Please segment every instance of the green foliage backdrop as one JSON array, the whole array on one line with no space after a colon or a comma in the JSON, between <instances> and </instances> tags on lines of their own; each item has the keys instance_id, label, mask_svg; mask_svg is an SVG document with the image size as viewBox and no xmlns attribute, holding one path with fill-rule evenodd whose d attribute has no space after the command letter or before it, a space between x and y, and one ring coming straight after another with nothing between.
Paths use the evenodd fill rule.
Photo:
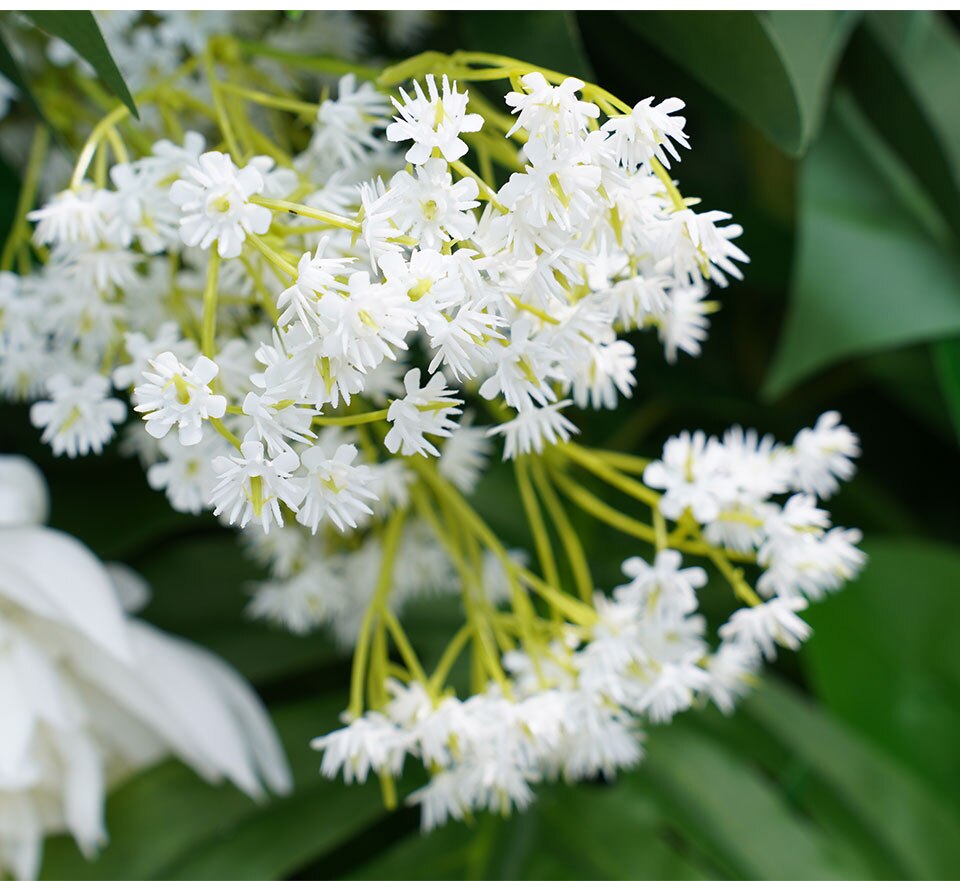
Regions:
<instances>
[{"instance_id":1,"label":"green foliage backdrop","mask_svg":"<svg viewBox=\"0 0 960 881\"><path fill-rule=\"evenodd\" d=\"M477 12L443 15L429 38L429 48L494 50L597 81L627 100L676 94L684 98L695 150L683 164L684 189L731 213L746 228L741 244L753 259L745 280L722 294L723 306L702 359L668 368L639 342L639 391L633 405L584 425L586 439L629 450L655 449L668 434L691 426L717 431L736 421L788 437L823 409L838 408L863 440L862 474L839 498L837 521L863 526L872 562L857 583L810 614L817 634L798 659L786 658L736 717L705 712L649 734L649 760L616 784L550 788L528 814L505 820L487 817L420 838L413 811L384 812L376 784L352 789L322 780L308 739L334 725L347 677L346 662L323 637L289 637L243 621L244 585L257 575L213 519L174 515L134 465L113 455L81 462L58 462L41 450L24 408L6 407L0 417L0 446L38 458L53 486L53 523L143 572L156 590L148 618L217 650L254 682L269 703L290 755L299 788L291 798L257 806L229 788L210 789L183 767L169 762L126 784L108 802L109 845L97 863L87 864L67 839L51 842L43 871L48 878L241 878L338 876L356 878L940 878L960 875L960 660L955 632L960 609L957 431L960 425L960 52L956 21L933 13L637 13ZM130 99L109 57L80 14L41 14L35 23L86 53L115 95ZM480 508L496 511L506 539L523 542L523 526L503 520L508 484L493 473L481 488ZM626 551L583 525L599 580L611 582ZM431 631L445 630L449 611L441 604L423 609L414 625L427 646ZM2 180L5 225L16 197L15 180Z\"/></svg>"}]
</instances>

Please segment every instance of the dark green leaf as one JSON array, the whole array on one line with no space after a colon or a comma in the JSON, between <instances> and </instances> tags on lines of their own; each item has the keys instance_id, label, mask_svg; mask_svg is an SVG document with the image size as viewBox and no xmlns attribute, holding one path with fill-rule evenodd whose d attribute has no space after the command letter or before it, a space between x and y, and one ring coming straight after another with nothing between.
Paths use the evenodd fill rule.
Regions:
<instances>
[{"instance_id":1,"label":"dark green leaf","mask_svg":"<svg viewBox=\"0 0 960 881\"><path fill-rule=\"evenodd\" d=\"M7 45L5 35L0 31L0 73L8 79L17 89L22 97L33 111L40 119L45 121L43 111L32 92L24 76L19 64L13 56Z\"/></svg>"},{"instance_id":2,"label":"dark green leaf","mask_svg":"<svg viewBox=\"0 0 960 881\"><path fill-rule=\"evenodd\" d=\"M824 834L785 801L776 786L759 774L751 764L706 738L675 724L652 732L648 759L643 771L671 819L733 877L762 878L823 878L862 877L862 865L848 863L844 855Z\"/></svg>"},{"instance_id":3,"label":"dark green leaf","mask_svg":"<svg viewBox=\"0 0 960 881\"><path fill-rule=\"evenodd\" d=\"M914 181L850 103L843 100L832 111L822 137L804 162L799 193L800 229L787 322L766 385L766 393L777 396L814 371L842 359L918 341L952 336L960 331L960 262L933 210Z\"/></svg>"},{"instance_id":4,"label":"dark green leaf","mask_svg":"<svg viewBox=\"0 0 960 881\"><path fill-rule=\"evenodd\" d=\"M513 57L590 81L593 77L592 69L585 53L574 13L569 11L544 11L527 10L489 12L463 11L457 17L465 48L476 51L485 51Z\"/></svg>"},{"instance_id":5,"label":"dark green leaf","mask_svg":"<svg viewBox=\"0 0 960 881\"><path fill-rule=\"evenodd\" d=\"M92 12L60 10L56 11L24 11L24 15L31 19L39 28L69 44L79 55L91 65L107 87L128 107L135 118L140 118L136 106L122 75L115 62L105 42Z\"/></svg>"},{"instance_id":6,"label":"dark green leaf","mask_svg":"<svg viewBox=\"0 0 960 881\"><path fill-rule=\"evenodd\" d=\"M950 546L903 539L880 539L866 544L871 561L857 582L810 613L818 636L811 643L807 657L818 693L838 716L927 777L928 782L960 805L960 759L953 734L960 729L960 661L955 650L955 622L960 616L960 553ZM857 652L850 651L850 632L857 633Z\"/></svg>"},{"instance_id":7,"label":"dark green leaf","mask_svg":"<svg viewBox=\"0 0 960 881\"><path fill-rule=\"evenodd\" d=\"M902 862L907 876L921 878L953 877L960 863L960 816L930 791L922 781L883 752L797 695L791 689L768 680L760 690L742 709L782 742L793 756L836 793L860 818L862 822ZM846 630L847 649L842 662L847 663L856 652L851 651L851 639L859 640L859 629ZM883 676L881 671L871 671L870 676Z\"/></svg>"},{"instance_id":8,"label":"dark green leaf","mask_svg":"<svg viewBox=\"0 0 960 881\"><path fill-rule=\"evenodd\" d=\"M955 339L934 343L933 350L941 386L950 417L959 438L960 436L960 340Z\"/></svg>"},{"instance_id":9,"label":"dark green leaf","mask_svg":"<svg viewBox=\"0 0 960 881\"><path fill-rule=\"evenodd\" d=\"M630 12L623 15L637 33L742 113L782 149L792 155L801 155L812 141L820 125L836 65L857 16L848 12L710 12Z\"/></svg>"},{"instance_id":10,"label":"dark green leaf","mask_svg":"<svg viewBox=\"0 0 960 881\"><path fill-rule=\"evenodd\" d=\"M960 71L960 43L948 21L938 14L929 12L886 12L869 14L863 26L855 35L844 63L844 73L860 106L891 147L911 169L956 235L960 236L960 120L956 111L956 86Z\"/></svg>"}]
</instances>

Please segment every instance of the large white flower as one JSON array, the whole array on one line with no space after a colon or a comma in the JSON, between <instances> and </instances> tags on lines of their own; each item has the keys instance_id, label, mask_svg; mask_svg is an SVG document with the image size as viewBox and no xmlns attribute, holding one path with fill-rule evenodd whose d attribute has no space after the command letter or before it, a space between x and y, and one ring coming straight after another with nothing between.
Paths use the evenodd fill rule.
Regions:
<instances>
[{"instance_id":1,"label":"large white flower","mask_svg":"<svg viewBox=\"0 0 960 881\"><path fill-rule=\"evenodd\" d=\"M130 615L130 606L149 593L137 575L109 568L71 536L37 525L45 504L45 485L34 465L19 457L0 457L0 652L0 817L0 870L21 880L38 875L44 836L68 831L88 857L107 839L102 809L107 789L116 782L172 753L210 781L227 779L257 799L267 791L286 792L291 784L286 761L269 721L251 689L228 666L203 649L167 635Z\"/></svg>"}]
</instances>

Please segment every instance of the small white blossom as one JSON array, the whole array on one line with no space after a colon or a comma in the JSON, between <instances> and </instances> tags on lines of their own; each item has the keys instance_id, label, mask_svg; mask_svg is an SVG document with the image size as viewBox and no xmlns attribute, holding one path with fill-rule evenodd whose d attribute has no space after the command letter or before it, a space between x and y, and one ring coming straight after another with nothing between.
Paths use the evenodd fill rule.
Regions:
<instances>
[{"instance_id":1,"label":"small white blossom","mask_svg":"<svg viewBox=\"0 0 960 881\"><path fill-rule=\"evenodd\" d=\"M434 75L426 75L426 94L418 81L414 81L414 96L410 96L401 88L402 103L395 98L391 99L399 114L386 130L387 139L396 142L410 140L414 142L405 155L405 160L415 165L422 165L429 160L434 150L438 150L447 162L459 160L468 150L467 144L460 138L460 134L480 131L484 121L480 115L466 112L468 95L457 91L456 82L451 85L446 74L442 78L442 91L438 89Z\"/></svg>"},{"instance_id":2,"label":"small white blossom","mask_svg":"<svg viewBox=\"0 0 960 881\"><path fill-rule=\"evenodd\" d=\"M30 417L35 427L43 429L42 440L50 444L55 455L65 454L71 458L93 452L99 454L115 433L115 426L124 420L127 407L119 400L109 397L110 383L106 377L95 374L78 383L61 374L53 377L46 383L50 400L39 401L31 406Z\"/></svg>"},{"instance_id":3,"label":"small white blossom","mask_svg":"<svg viewBox=\"0 0 960 881\"><path fill-rule=\"evenodd\" d=\"M457 404L461 403L447 387L442 374L434 374L421 389L420 383L421 371L415 367L407 373L404 379L405 396L394 401L388 409L387 419L392 426L384 441L386 448L391 452L407 456L417 454L439 456L439 451L425 436L449 437L456 424L451 417L462 412Z\"/></svg>"},{"instance_id":4,"label":"small white blossom","mask_svg":"<svg viewBox=\"0 0 960 881\"><path fill-rule=\"evenodd\" d=\"M242 443L238 455L221 456L213 460L213 468L220 479L209 495L216 516L224 514L228 522L243 527L254 518L267 533L272 525L283 526L281 504L295 513L302 497L302 490L291 474L299 465L299 457L292 451L284 452L272 459L266 458L263 445L258 441L247 440Z\"/></svg>"},{"instance_id":5,"label":"small white blossom","mask_svg":"<svg viewBox=\"0 0 960 881\"><path fill-rule=\"evenodd\" d=\"M210 384L220 370L215 362L201 354L192 368L184 366L172 352L163 352L149 362L150 372L144 372L145 382L134 390L135 410L144 414L145 428L152 437L163 438L175 424L178 428L180 441L185 446L199 443L203 436L203 421L210 418L222 418L226 411L226 398L211 391Z\"/></svg>"},{"instance_id":6,"label":"small white blossom","mask_svg":"<svg viewBox=\"0 0 960 881\"><path fill-rule=\"evenodd\" d=\"M180 234L185 244L207 250L216 242L219 255L224 258L239 257L245 237L250 233L263 234L270 228L271 216L269 209L249 202L250 198L264 189L264 178L253 165L239 170L228 155L214 151L200 155L197 166L187 166L184 177L174 183L170 191L170 199L181 209Z\"/></svg>"},{"instance_id":7,"label":"small white blossom","mask_svg":"<svg viewBox=\"0 0 960 881\"><path fill-rule=\"evenodd\" d=\"M367 502L378 498L369 487L374 478L370 467L362 464L354 464L358 454L356 446L349 444L341 444L330 457L319 445L306 450L300 459L307 471L303 504L296 519L315 534L321 522L327 517L341 532L358 527L358 521L373 513Z\"/></svg>"},{"instance_id":8,"label":"small white blossom","mask_svg":"<svg viewBox=\"0 0 960 881\"><path fill-rule=\"evenodd\" d=\"M722 639L759 652L769 661L775 658L777 644L796 651L813 631L796 613L807 609L807 601L799 597L779 597L758 605L738 610L718 631Z\"/></svg>"}]
</instances>

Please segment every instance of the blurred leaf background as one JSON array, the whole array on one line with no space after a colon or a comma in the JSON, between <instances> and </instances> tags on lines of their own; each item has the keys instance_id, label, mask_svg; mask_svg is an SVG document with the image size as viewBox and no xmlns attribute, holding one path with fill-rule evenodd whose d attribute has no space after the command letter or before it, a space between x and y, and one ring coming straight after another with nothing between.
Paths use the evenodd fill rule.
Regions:
<instances>
[{"instance_id":1,"label":"blurred leaf background","mask_svg":"<svg viewBox=\"0 0 960 881\"><path fill-rule=\"evenodd\" d=\"M957 19L934 13L774 12L462 12L438 15L424 48L494 50L598 82L631 103L649 95L683 97L694 148L677 170L684 193L731 212L745 230L740 242L752 258L745 280L727 289L702 358L667 367L651 340L639 338L639 389L633 403L580 422L588 441L648 453L683 427L718 432L736 422L788 438L826 409L837 408L863 439L862 471L835 502L836 522L863 528L871 564L855 584L810 612L816 635L799 656L783 658L735 717L697 712L649 735L647 762L612 785L547 786L529 813L508 819L485 817L420 837L415 811L385 812L377 785L349 788L322 780L308 739L334 725L343 703L349 663L323 635L295 638L243 620L244 586L259 574L211 518L184 518L148 489L139 466L114 454L76 462L56 461L41 447L23 406L0 409L0 447L35 457L52 481L54 525L77 535L102 556L130 563L150 580L156 593L146 617L217 651L253 681L272 710L299 783L294 796L259 807L228 788L211 789L175 762L161 765L118 789L107 804L111 842L96 863L85 863L67 838L50 842L43 871L48 878L939 878L960 876L960 689L960 570L957 437L960 432L960 49ZM85 53L115 95L130 98L84 13L42 13L34 21ZM508 541L525 542L523 525L503 518L511 481L495 469L481 487L479 501ZM618 561L636 549L582 523L599 583L616 584ZM455 609L440 603L420 607L413 625L423 645L447 630ZM0 224L9 226L17 193L16 175L0 174Z\"/></svg>"}]
</instances>

